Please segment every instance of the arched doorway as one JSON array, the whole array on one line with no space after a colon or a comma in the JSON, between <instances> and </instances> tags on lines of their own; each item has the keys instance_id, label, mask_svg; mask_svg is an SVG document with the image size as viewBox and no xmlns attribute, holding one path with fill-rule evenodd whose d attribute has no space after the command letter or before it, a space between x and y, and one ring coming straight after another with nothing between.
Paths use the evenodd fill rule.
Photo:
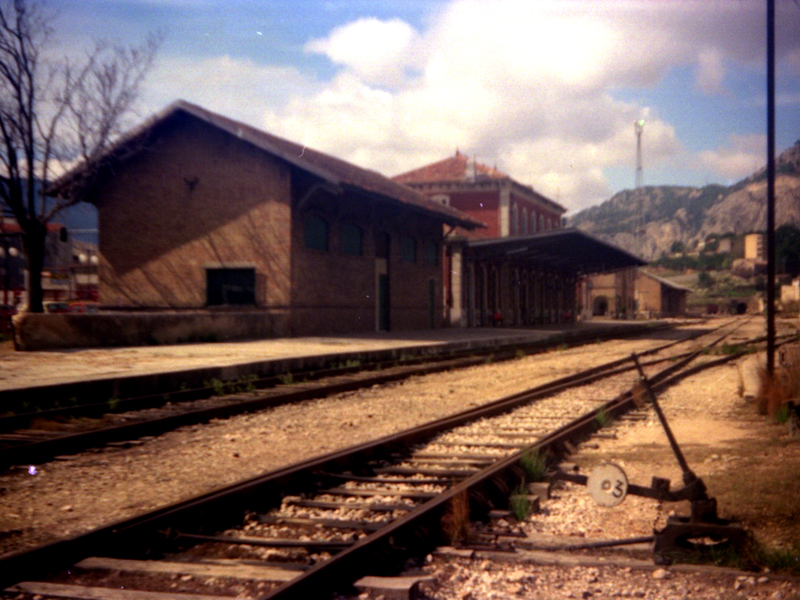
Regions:
<instances>
[{"instance_id":1,"label":"arched doorway","mask_svg":"<svg viewBox=\"0 0 800 600\"><path fill-rule=\"evenodd\" d=\"M596 297L593 302L593 306L592 313L593 316L603 316L608 314L608 310L609 306L608 299L606 296L601 295Z\"/></svg>"}]
</instances>

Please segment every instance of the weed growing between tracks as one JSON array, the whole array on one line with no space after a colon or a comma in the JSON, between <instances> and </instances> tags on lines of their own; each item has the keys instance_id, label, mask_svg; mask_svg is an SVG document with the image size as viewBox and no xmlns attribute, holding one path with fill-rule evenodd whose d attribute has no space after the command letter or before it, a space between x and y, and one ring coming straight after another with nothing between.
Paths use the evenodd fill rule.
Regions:
<instances>
[{"instance_id":1,"label":"weed growing between tracks","mask_svg":"<svg viewBox=\"0 0 800 600\"><path fill-rule=\"evenodd\" d=\"M596 413L594 420L595 422L595 426L597 430L610 426L613 422L613 417L609 414L602 408Z\"/></svg>"},{"instance_id":2,"label":"weed growing between tracks","mask_svg":"<svg viewBox=\"0 0 800 600\"><path fill-rule=\"evenodd\" d=\"M529 482L537 482L543 480L548 468L550 458L547 453L541 452L537 449L526 451L520 458L520 463L525 473L526 480Z\"/></svg>"},{"instance_id":3,"label":"weed growing between tracks","mask_svg":"<svg viewBox=\"0 0 800 600\"><path fill-rule=\"evenodd\" d=\"M552 457L547 451L543 452L537 449L532 449L522 454L520 458L520 465L524 473L523 478L519 486L516 487L509 498L509 508L516 519L521 522L527 519L532 510L532 504L528 494L528 483L543 481L552 461Z\"/></svg>"},{"instance_id":4,"label":"weed growing between tracks","mask_svg":"<svg viewBox=\"0 0 800 600\"><path fill-rule=\"evenodd\" d=\"M213 389L213 396L223 396L229 394L254 391L256 389L255 382L258 378L256 374L249 374L235 380L227 381L222 381L216 378L202 382L205 388ZM290 378L292 374L288 374Z\"/></svg>"},{"instance_id":5,"label":"weed growing between tracks","mask_svg":"<svg viewBox=\"0 0 800 600\"><path fill-rule=\"evenodd\" d=\"M531 512L531 503L528 497L526 485L524 483L516 487L510 499L510 509L516 520L520 522L525 521Z\"/></svg>"},{"instance_id":6,"label":"weed growing between tracks","mask_svg":"<svg viewBox=\"0 0 800 600\"><path fill-rule=\"evenodd\" d=\"M468 495L466 490L452 497L447 510L441 521L442 531L452 546L468 540L470 521L470 515Z\"/></svg>"}]
</instances>

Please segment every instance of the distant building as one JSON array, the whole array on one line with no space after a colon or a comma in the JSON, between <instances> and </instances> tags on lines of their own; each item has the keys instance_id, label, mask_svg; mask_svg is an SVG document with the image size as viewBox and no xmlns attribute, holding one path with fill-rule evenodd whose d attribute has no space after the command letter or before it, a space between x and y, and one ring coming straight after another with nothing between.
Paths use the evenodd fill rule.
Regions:
<instances>
[{"instance_id":1,"label":"distant building","mask_svg":"<svg viewBox=\"0 0 800 600\"><path fill-rule=\"evenodd\" d=\"M561 229L565 208L536 191L530 186L522 184L497 169L480 163L457 151L455 155L443 160L396 176L394 180L404 184L426 195L436 202L453 207L486 224L486 228L475 229L465 235L469 238L497 238L541 233Z\"/></svg>"},{"instance_id":2,"label":"distant building","mask_svg":"<svg viewBox=\"0 0 800 600\"><path fill-rule=\"evenodd\" d=\"M635 313L635 295L634 291L635 277L635 269L631 268L609 273L605 273L593 275L586 280L583 285L583 318L599 317L632 318Z\"/></svg>"},{"instance_id":3,"label":"distant building","mask_svg":"<svg viewBox=\"0 0 800 600\"><path fill-rule=\"evenodd\" d=\"M2 291L0 302L7 304L28 304L27 287L28 275L22 245L22 231L15 220L0 220L0 287ZM42 271L42 283L44 300L68 300L70 296L70 278L66 268L70 259L70 244L66 228L58 223L47 223L46 228L44 267Z\"/></svg>"},{"instance_id":4,"label":"distant building","mask_svg":"<svg viewBox=\"0 0 800 600\"><path fill-rule=\"evenodd\" d=\"M750 233L745 236L744 243L744 259L749 260L766 261L767 257L766 248L766 235L759 233Z\"/></svg>"},{"instance_id":5,"label":"distant building","mask_svg":"<svg viewBox=\"0 0 800 600\"><path fill-rule=\"evenodd\" d=\"M796 278L788 285L781 285L780 303L785 304L795 302L800 302L800 278Z\"/></svg>"},{"instance_id":6,"label":"distant building","mask_svg":"<svg viewBox=\"0 0 800 600\"><path fill-rule=\"evenodd\" d=\"M582 294L584 301L584 318L607 316L620 319L676 317L686 313L688 295L692 290L638 268L633 268L591 276L584 282Z\"/></svg>"},{"instance_id":7,"label":"distant building","mask_svg":"<svg viewBox=\"0 0 800 600\"><path fill-rule=\"evenodd\" d=\"M687 308L687 296L693 290L637 268L635 278L635 290L637 313L646 318L652 318L675 317L685 315Z\"/></svg>"},{"instance_id":8,"label":"distant building","mask_svg":"<svg viewBox=\"0 0 800 600\"><path fill-rule=\"evenodd\" d=\"M577 318L577 281L586 274L644 264L641 260L586 233L563 227L564 207L497 169L480 163L457 151L455 155L443 160L396 176L395 180L423 193L443 205L453 207L486 224L486 228L469 231L456 230L448 232L444 261L445 306L450 324L472 326L501 325L521 326L538 324L571 322Z\"/></svg>"},{"instance_id":9,"label":"distant building","mask_svg":"<svg viewBox=\"0 0 800 600\"><path fill-rule=\"evenodd\" d=\"M732 241L730 237L724 237L718 239L717 254L726 254L732 252Z\"/></svg>"}]
</instances>

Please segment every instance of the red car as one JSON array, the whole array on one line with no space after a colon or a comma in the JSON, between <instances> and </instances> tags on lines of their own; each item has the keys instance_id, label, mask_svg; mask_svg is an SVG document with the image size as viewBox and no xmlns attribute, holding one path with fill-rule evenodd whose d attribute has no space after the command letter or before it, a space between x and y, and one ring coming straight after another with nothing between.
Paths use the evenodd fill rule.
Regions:
<instances>
[{"instance_id":1,"label":"red car","mask_svg":"<svg viewBox=\"0 0 800 600\"><path fill-rule=\"evenodd\" d=\"M12 324L11 317L17 313L17 310L12 306L5 304L0 304L0 334L10 334L12 331Z\"/></svg>"}]
</instances>

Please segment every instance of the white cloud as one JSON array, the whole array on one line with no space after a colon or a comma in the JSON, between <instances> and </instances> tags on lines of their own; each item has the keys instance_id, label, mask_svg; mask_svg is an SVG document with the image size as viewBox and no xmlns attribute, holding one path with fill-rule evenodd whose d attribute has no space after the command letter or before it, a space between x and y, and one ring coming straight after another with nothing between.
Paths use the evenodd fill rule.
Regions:
<instances>
[{"instance_id":1,"label":"white cloud","mask_svg":"<svg viewBox=\"0 0 800 600\"><path fill-rule=\"evenodd\" d=\"M267 105L279 106L287 103L290 98L311 93L317 88L317 84L292 67L277 67L260 65L250 60L219 56L200 59L195 57L166 56L158 60L148 79L148 86L142 100L148 113L158 112L170 103L180 98L258 127L262 126L263 111Z\"/></svg>"},{"instance_id":2,"label":"white cloud","mask_svg":"<svg viewBox=\"0 0 800 600\"><path fill-rule=\"evenodd\" d=\"M456 148L502 170L574 210L602 201L617 191L608 180L609 172L630 169L630 185L634 181L635 158L634 120L645 117L644 144L645 171L691 169L704 164L714 178L739 176L744 164L750 173L755 149L750 138L732 138L727 146L692 155L685 148L672 125L652 107L620 99L619 91L651 88L677 67L694 74L696 88L708 95L724 94L726 68L761 66L764 28L753 25L764 13L759 2L623 0L592 2L580 0L453 0L432 15L422 31L399 19L362 18L333 28L328 35L307 41L304 52L326 56L339 70L326 81L315 81L295 68L266 66L225 56L200 60L165 59L151 78L147 99L157 109L193 88L189 100L390 176L450 156ZM800 56L796 47L789 64Z\"/></svg>"},{"instance_id":3,"label":"white cloud","mask_svg":"<svg viewBox=\"0 0 800 600\"><path fill-rule=\"evenodd\" d=\"M711 150L702 151L698 153L699 162L708 169L732 181L736 181L753 173L766 162L766 137L762 135L740 135L732 134L729 138L728 145Z\"/></svg>"},{"instance_id":4,"label":"white cloud","mask_svg":"<svg viewBox=\"0 0 800 600\"><path fill-rule=\"evenodd\" d=\"M620 2L611 11L607 4L579 2L574 0L485 2L474 0L457 0L449 4L421 35L399 20L362 19L334 29L328 37L308 42L306 50L323 53L344 69L322 91L295 97L282 108L267 110L264 126L288 137L308 139L308 145L388 174L395 174L450 155L457 147L503 170L562 202L571 209L603 200L611 193L602 169L633 164L635 152L634 120L649 115L647 108L613 99L612 91L623 86L648 86L658 81L674 64L689 64L698 57L689 40L677 37L671 23L661 25L661 3ZM654 117L646 127L648 161L676 161L683 150L670 125ZM416 77L399 77L412 62L420 69ZM388 81L399 85L388 92L375 87ZM642 18L648 18L648 27L641 27Z\"/></svg>"},{"instance_id":5,"label":"white cloud","mask_svg":"<svg viewBox=\"0 0 800 600\"><path fill-rule=\"evenodd\" d=\"M335 64L343 65L371 83L395 84L403 80L406 67L413 66L419 59L420 40L416 31L407 23L399 19L384 21L374 18L363 18L351 23L335 28L327 38L311 40L304 46L307 52L324 54Z\"/></svg>"},{"instance_id":6,"label":"white cloud","mask_svg":"<svg viewBox=\"0 0 800 600\"><path fill-rule=\"evenodd\" d=\"M699 54L698 61L698 66L696 74L696 85L704 94L720 94L724 93L723 81L725 74L725 69L721 53L718 49L713 48L704 50Z\"/></svg>"}]
</instances>

